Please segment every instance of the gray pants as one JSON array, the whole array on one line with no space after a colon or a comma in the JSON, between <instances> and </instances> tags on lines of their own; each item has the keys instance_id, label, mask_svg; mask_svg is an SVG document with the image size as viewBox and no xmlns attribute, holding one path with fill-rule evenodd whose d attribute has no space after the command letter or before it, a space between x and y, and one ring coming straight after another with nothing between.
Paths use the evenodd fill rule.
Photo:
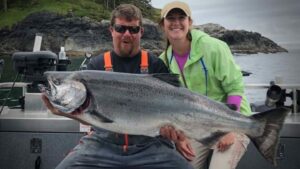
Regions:
<instances>
[{"instance_id":1,"label":"gray pants","mask_svg":"<svg viewBox=\"0 0 300 169\"><path fill-rule=\"evenodd\" d=\"M68 154L64 160L58 165L56 169L115 169L183 169L192 169L192 167L176 150L173 145L168 141L162 138L156 138L143 142L137 144L129 145L127 151L124 152L123 145L113 144L110 140L102 139L97 133L93 132L92 134L86 136L81 139L79 144L74 148L72 152Z\"/></svg>"},{"instance_id":2,"label":"gray pants","mask_svg":"<svg viewBox=\"0 0 300 169\"><path fill-rule=\"evenodd\" d=\"M194 169L203 169L207 168L212 169L235 169L238 163L245 152L250 141L250 140L246 135L242 134L234 133L235 135L235 141L226 151L222 152L218 151L215 147L209 148L204 146L200 143L194 140L191 140L191 143L194 150L195 150L196 156L192 162L190 163L193 165ZM212 156L209 165L207 164L208 162L208 157L212 152ZM206 166L208 165L209 167Z\"/></svg>"}]
</instances>

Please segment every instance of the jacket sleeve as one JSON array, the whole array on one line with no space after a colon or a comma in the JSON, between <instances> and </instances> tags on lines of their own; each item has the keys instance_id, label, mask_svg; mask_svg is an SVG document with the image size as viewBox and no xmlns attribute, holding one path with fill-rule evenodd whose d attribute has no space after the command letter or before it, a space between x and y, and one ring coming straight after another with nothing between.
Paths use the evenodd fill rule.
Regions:
<instances>
[{"instance_id":1,"label":"jacket sleeve","mask_svg":"<svg viewBox=\"0 0 300 169\"><path fill-rule=\"evenodd\" d=\"M217 78L221 83L221 85L223 89L227 95L236 95L243 96L244 90L244 86L243 77L240 68L235 62L233 58L233 56L227 44L221 41L218 42L220 42L217 46L216 52L215 73Z\"/></svg>"}]
</instances>

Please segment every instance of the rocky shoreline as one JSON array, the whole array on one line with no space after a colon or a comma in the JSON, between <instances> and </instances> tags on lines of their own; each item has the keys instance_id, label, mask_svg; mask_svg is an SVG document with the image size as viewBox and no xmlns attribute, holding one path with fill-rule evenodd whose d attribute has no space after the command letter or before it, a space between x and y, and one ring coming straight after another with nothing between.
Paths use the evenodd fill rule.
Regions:
<instances>
[{"instance_id":1,"label":"rocky shoreline","mask_svg":"<svg viewBox=\"0 0 300 169\"><path fill-rule=\"evenodd\" d=\"M42 46L42 50L50 50L58 54L61 45L65 47L68 56L82 56L86 52L90 52L95 55L112 48L111 36L108 30L109 25L109 21L105 20L99 22L86 17L75 17L70 15L64 16L52 13L45 12L35 13L30 15L21 22L17 24L10 29L0 29L0 53L10 54L17 51L32 51L36 33L40 33L43 35ZM210 35L226 42L230 47L233 53L253 54L258 53L266 53L287 52L287 50L281 47L269 39L255 32L250 32L243 30L227 30L223 27L219 25L209 23L209 24L194 26L194 28L202 30ZM142 38L142 47L157 54L161 53L165 46L163 35L158 25L145 18L144 23L145 32Z\"/></svg>"}]
</instances>

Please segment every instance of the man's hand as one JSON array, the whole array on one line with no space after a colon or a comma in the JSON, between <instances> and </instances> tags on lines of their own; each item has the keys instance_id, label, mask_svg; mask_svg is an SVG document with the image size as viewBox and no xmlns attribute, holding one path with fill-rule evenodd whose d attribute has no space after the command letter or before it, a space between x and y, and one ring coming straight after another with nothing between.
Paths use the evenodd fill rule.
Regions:
<instances>
[{"instance_id":1,"label":"man's hand","mask_svg":"<svg viewBox=\"0 0 300 169\"><path fill-rule=\"evenodd\" d=\"M44 103L44 104L52 113L56 115L63 116L76 120L83 124L88 125L89 125L89 124L81 119L74 115L71 114L80 114L82 110L80 109L78 109L71 113L64 113L55 108L50 102L48 98L43 94L42 95L42 99Z\"/></svg>"},{"instance_id":2,"label":"man's hand","mask_svg":"<svg viewBox=\"0 0 300 169\"><path fill-rule=\"evenodd\" d=\"M53 106L50 102L48 98L43 94L42 95L42 99L44 103L44 104L52 113L56 115L65 116L65 113L64 113L60 111L54 107Z\"/></svg>"},{"instance_id":3,"label":"man's hand","mask_svg":"<svg viewBox=\"0 0 300 169\"><path fill-rule=\"evenodd\" d=\"M181 141L178 141L175 143L177 151L183 155L188 161L192 161L195 157L195 153L188 139L187 138Z\"/></svg>"},{"instance_id":4,"label":"man's hand","mask_svg":"<svg viewBox=\"0 0 300 169\"><path fill-rule=\"evenodd\" d=\"M183 155L187 160L192 161L195 156L195 154L189 141L183 132L179 130L176 130L173 126L167 125L168 126L161 127L160 130L160 135L166 138L171 140L175 143L177 151Z\"/></svg>"},{"instance_id":5,"label":"man's hand","mask_svg":"<svg viewBox=\"0 0 300 169\"><path fill-rule=\"evenodd\" d=\"M165 126L160 128L160 135L166 138L175 142L176 142L180 140L184 140L186 137L182 131L176 130L173 126L169 125L167 125Z\"/></svg>"},{"instance_id":6,"label":"man's hand","mask_svg":"<svg viewBox=\"0 0 300 169\"><path fill-rule=\"evenodd\" d=\"M234 142L235 141L235 137L234 133L231 132L227 134L221 138L217 144L217 146L218 150L222 152L227 150Z\"/></svg>"}]
</instances>

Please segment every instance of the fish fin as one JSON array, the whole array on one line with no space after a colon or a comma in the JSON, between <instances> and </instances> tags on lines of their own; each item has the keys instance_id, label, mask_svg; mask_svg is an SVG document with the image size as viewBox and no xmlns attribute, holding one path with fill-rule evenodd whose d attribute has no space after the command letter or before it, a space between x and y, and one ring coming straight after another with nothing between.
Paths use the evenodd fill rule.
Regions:
<instances>
[{"instance_id":1,"label":"fish fin","mask_svg":"<svg viewBox=\"0 0 300 169\"><path fill-rule=\"evenodd\" d=\"M208 147L212 147L214 145L218 142L220 138L227 134L228 133L224 132L218 131L219 132L215 132L206 137L202 139L197 139L197 141Z\"/></svg>"},{"instance_id":2,"label":"fish fin","mask_svg":"<svg viewBox=\"0 0 300 169\"><path fill-rule=\"evenodd\" d=\"M283 107L282 107L270 110L260 113L253 115L252 117L257 120L262 120L266 121L266 126L265 124L263 135L258 137L252 138L250 137L256 147L259 151L264 157L265 158L275 166L277 165L276 159L278 146L279 141L280 131L284 123L285 118L286 116L290 111L290 109Z\"/></svg>"},{"instance_id":3,"label":"fish fin","mask_svg":"<svg viewBox=\"0 0 300 169\"><path fill-rule=\"evenodd\" d=\"M89 114L94 117L98 119L96 120L98 120L104 123L113 123L114 121L109 118L104 116L100 113L96 112L98 111L93 110L88 112L90 113Z\"/></svg>"},{"instance_id":4,"label":"fish fin","mask_svg":"<svg viewBox=\"0 0 300 169\"><path fill-rule=\"evenodd\" d=\"M158 73L156 74L152 74L151 76L165 82L174 86L179 87L181 86L179 79L179 75L178 74L164 73Z\"/></svg>"}]
</instances>

